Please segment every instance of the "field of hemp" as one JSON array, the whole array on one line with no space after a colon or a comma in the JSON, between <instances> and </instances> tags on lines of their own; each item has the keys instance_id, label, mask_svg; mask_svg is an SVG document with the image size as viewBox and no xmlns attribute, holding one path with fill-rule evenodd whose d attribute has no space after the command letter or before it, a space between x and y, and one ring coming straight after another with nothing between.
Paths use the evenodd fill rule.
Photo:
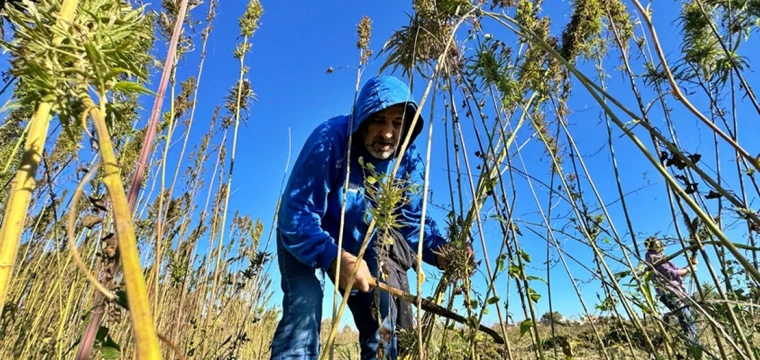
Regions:
<instances>
[{"instance_id":1,"label":"field of hemp","mask_svg":"<svg viewBox=\"0 0 760 360\"><path fill-rule=\"evenodd\" d=\"M261 103L276 102L283 119L298 106L253 90L278 81L253 65L256 59L278 57L324 77L351 77L344 97L334 97L346 110L363 80L380 73L395 75L410 83L425 121L417 146L428 164L422 184L400 184L383 174L374 174L367 194L377 202L369 228L381 231L394 227L394 211L404 191L421 191L426 205L455 247L446 254L453 264L441 271L423 268L410 272L411 292L399 295L413 303L415 330L398 333L402 359L760 359L760 214L757 172L760 168L760 104L755 94L760 0L683 0L663 3L640 0L438 0L388 1L382 14L366 13L340 32L352 35L356 45L332 42L326 33L318 47L353 53L350 66L305 53L298 58L256 49L257 41L281 42L282 51L293 54L319 17L289 22L292 33L262 31L290 19L277 1L247 0L7 0L1 2L3 52L0 117L0 359L269 359L271 340L280 315L280 288L273 234L279 203L275 200L280 193L301 143L285 141L269 153L250 152L258 127L273 120L257 113ZM681 267L698 258L698 269L686 278L686 303L694 316L701 344L690 344L675 317L658 299L652 274L644 264L647 239L663 240L667 255ZM359 359L359 342L342 293L326 288L320 359ZM276 152L289 153L266 189L253 183L257 160ZM224 93L199 97L200 88L218 83L220 74L235 74ZM283 120L300 134L309 133L318 120ZM313 94L319 85L288 83L293 92ZM375 16L402 25L377 31ZM466 258L465 243L475 248L475 270ZM235 67L214 65L217 58L233 58ZM339 7L370 8L357 2L342 2ZM424 301L440 311L422 310Z\"/></svg>"}]
</instances>

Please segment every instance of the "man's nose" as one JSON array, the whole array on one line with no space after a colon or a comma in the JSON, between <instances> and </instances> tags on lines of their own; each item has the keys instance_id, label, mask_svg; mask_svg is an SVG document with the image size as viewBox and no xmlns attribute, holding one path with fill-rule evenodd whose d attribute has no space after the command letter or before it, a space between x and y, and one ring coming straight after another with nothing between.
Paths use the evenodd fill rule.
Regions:
<instances>
[{"instance_id":1,"label":"man's nose","mask_svg":"<svg viewBox=\"0 0 760 360\"><path fill-rule=\"evenodd\" d=\"M387 139L389 139L393 137L393 125L391 124L385 124L381 130L381 136Z\"/></svg>"}]
</instances>

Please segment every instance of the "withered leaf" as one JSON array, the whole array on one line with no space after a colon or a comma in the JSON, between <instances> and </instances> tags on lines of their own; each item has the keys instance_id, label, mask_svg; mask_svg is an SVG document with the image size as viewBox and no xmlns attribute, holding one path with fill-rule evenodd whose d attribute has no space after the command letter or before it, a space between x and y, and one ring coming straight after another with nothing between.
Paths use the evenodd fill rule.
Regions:
<instances>
[{"instance_id":1,"label":"withered leaf","mask_svg":"<svg viewBox=\"0 0 760 360\"><path fill-rule=\"evenodd\" d=\"M668 152L663 150L660 155L660 161L661 163L667 161L669 157L669 153Z\"/></svg>"},{"instance_id":2,"label":"withered leaf","mask_svg":"<svg viewBox=\"0 0 760 360\"><path fill-rule=\"evenodd\" d=\"M82 225L88 229L92 229L95 226L101 223L102 223L103 219L101 217L90 214L87 214L82 220Z\"/></svg>"},{"instance_id":3,"label":"withered leaf","mask_svg":"<svg viewBox=\"0 0 760 360\"><path fill-rule=\"evenodd\" d=\"M717 199L721 197L722 196L721 194L714 191L715 190L710 190L708 194L704 197L707 199Z\"/></svg>"},{"instance_id":4,"label":"withered leaf","mask_svg":"<svg viewBox=\"0 0 760 360\"><path fill-rule=\"evenodd\" d=\"M100 211L107 211L107 209L105 205L105 201L103 197L97 198L91 196L87 196L92 206L96 209Z\"/></svg>"}]
</instances>

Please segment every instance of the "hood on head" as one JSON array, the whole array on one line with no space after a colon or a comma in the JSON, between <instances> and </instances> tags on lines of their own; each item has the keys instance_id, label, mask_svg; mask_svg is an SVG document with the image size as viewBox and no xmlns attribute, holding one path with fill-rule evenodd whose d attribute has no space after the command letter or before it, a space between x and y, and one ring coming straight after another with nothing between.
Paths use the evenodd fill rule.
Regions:
<instances>
[{"instance_id":1,"label":"hood on head","mask_svg":"<svg viewBox=\"0 0 760 360\"><path fill-rule=\"evenodd\" d=\"M407 108L404 121L408 124L412 121L418 106L412 95L408 86L398 78L390 76L379 76L369 79L362 88L358 96L354 111L354 118L352 132L356 133L364 122L373 114L395 105L403 103L407 103ZM420 115L412 132L410 143L413 143L423 128L424 120Z\"/></svg>"}]
</instances>

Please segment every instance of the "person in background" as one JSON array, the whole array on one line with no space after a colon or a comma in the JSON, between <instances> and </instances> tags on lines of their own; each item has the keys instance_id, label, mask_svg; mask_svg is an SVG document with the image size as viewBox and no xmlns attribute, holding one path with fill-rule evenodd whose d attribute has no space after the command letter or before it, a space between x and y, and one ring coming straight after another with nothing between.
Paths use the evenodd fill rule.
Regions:
<instances>
[{"instance_id":1,"label":"person in background","mask_svg":"<svg viewBox=\"0 0 760 360\"><path fill-rule=\"evenodd\" d=\"M391 249L377 247L377 230L373 231L370 243L363 257L357 258L371 219L369 208L372 204L366 193L364 165L372 164L375 172L390 174L397 161L401 162L395 179L405 179L422 187L425 164L414 143L423 126L423 119L419 118L413 129L411 123L418 106L412 98L410 89L396 77L380 76L367 81L361 90L351 114L333 117L317 126L310 135L301 150L282 196L277 225L276 238L281 283L283 312L271 345L272 359L317 359L320 351L320 331L325 273L341 290L346 289L353 266L358 265L354 283L347 303L359 332L362 359L397 358L396 329L412 327L409 304L403 303L384 292L372 293L372 280L378 278L378 251L388 255L383 269L388 269L379 280L408 292L407 270L415 267L422 213L422 193L406 192L407 201L397 212L398 230L384 235L395 239ZM452 244L442 236L433 220L426 216L422 249L424 262L442 269L448 262L435 251ZM338 252L342 206L345 200L346 204L341 248ZM400 160L400 145L411 130L411 140ZM378 304L383 327L373 314ZM347 192L344 188L349 160L350 166ZM335 269L340 261L340 278L335 280ZM352 139L349 158L349 133Z\"/></svg>"},{"instance_id":2,"label":"person in background","mask_svg":"<svg viewBox=\"0 0 760 360\"><path fill-rule=\"evenodd\" d=\"M686 334L688 339L696 345L700 343L694 319L688 306L684 300L688 295L684 287L683 280L691 271L691 267L680 268L671 261L657 263L663 258L664 246L661 240L655 237L651 237L646 240L645 245L647 249L645 260L648 265L654 267L654 283L658 299L670 310L671 314L675 314L681 327ZM689 260L695 272L698 262L696 256L693 256ZM669 315L666 315L664 321L668 322Z\"/></svg>"}]
</instances>

